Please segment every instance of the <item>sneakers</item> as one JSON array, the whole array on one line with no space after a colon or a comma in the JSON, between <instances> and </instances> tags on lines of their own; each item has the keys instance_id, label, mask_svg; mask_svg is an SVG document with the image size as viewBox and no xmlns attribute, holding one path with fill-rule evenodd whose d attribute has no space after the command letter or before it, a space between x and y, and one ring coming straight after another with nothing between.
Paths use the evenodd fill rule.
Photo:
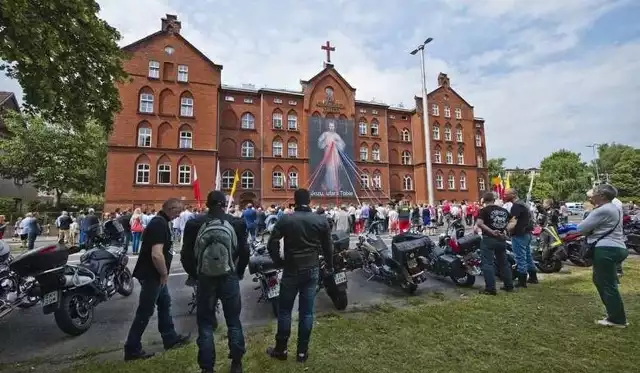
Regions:
<instances>
[{"instance_id":1,"label":"sneakers","mask_svg":"<svg viewBox=\"0 0 640 373\"><path fill-rule=\"evenodd\" d=\"M624 324L617 324L610 321L606 318L605 318L601 320L596 320L596 324L602 326L620 328L626 328L628 325L628 323Z\"/></svg>"},{"instance_id":2,"label":"sneakers","mask_svg":"<svg viewBox=\"0 0 640 373\"><path fill-rule=\"evenodd\" d=\"M303 363L306 362L309 356L308 352L304 353L297 353L296 357L296 361L299 363Z\"/></svg>"},{"instance_id":3,"label":"sneakers","mask_svg":"<svg viewBox=\"0 0 640 373\"><path fill-rule=\"evenodd\" d=\"M276 349L275 347L268 347L266 351L266 354L270 357L274 359L281 360L287 360L288 356L288 351L286 350L281 351Z\"/></svg>"}]
</instances>

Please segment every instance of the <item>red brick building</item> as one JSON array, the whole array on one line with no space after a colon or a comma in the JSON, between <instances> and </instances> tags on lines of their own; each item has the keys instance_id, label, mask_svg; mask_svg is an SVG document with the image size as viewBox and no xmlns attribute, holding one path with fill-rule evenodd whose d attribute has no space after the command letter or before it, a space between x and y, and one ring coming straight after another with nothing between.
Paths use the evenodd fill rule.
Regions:
<instances>
[{"instance_id":1,"label":"red brick building","mask_svg":"<svg viewBox=\"0 0 640 373\"><path fill-rule=\"evenodd\" d=\"M230 189L236 168L241 177L236 196L236 201L269 204L288 201L297 187L306 187L312 173L309 164L309 150L308 125L312 117L335 118L354 124L352 152L360 183L353 186L358 199L373 202L404 199L419 202L427 202L422 99L415 96L416 107L412 109L393 107L382 103L357 100L355 88L329 63L311 79L302 81L300 91L255 88L251 86L232 87L221 84L222 67L213 62L180 35L181 24L175 16L168 15L162 21L161 30L125 47L130 56L124 67L132 79L119 87L123 109L116 117L109 145L105 206L107 210L128 207L158 208L163 200L172 197L182 198L188 203L195 203L191 186L196 168L203 196L215 186L216 162L220 161L223 189ZM431 144L436 199L477 200L482 190L488 188L484 120L473 116L473 107L451 88L448 76L441 73L438 78L438 88L428 94ZM331 91L331 108L324 98ZM317 203L332 203L336 200L316 200Z\"/></svg>"}]
</instances>

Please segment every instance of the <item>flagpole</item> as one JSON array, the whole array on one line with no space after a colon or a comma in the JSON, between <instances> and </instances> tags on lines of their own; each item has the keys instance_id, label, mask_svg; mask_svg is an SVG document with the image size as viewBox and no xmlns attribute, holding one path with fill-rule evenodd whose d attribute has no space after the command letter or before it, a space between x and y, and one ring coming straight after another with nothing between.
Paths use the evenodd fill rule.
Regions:
<instances>
[{"instance_id":1,"label":"flagpole","mask_svg":"<svg viewBox=\"0 0 640 373\"><path fill-rule=\"evenodd\" d=\"M530 181L529 188L527 194L527 202L531 201L532 192L533 184L534 184L535 172L532 170L530 173Z\"/></svg>"}]
</instances>

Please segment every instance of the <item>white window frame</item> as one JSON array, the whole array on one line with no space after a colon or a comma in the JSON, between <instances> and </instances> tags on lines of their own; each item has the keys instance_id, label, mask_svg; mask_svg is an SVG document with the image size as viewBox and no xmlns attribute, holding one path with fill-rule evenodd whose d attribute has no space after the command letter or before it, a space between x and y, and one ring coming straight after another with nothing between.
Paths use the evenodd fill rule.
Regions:
<instances>
[{"instance_id":1,"label":"white window frame","mask_svg":"<svg viewBox=\"0 0 640 373\"><path fill-rule=\"evenodd\" d=\"M449 164L453 164L453 156L452 151L447 151L446 154L446 163Z\"/></svg>"},{"instance_id":2,"label":"white window frame","mask_svg":"<svg viewBox=\"0 0 640 373\"><path fill-rule=\"evenodd\" d=\"M455 190L455 176L450 174L449 176L448 174L448 189L451 190Z\"/></svg>"},{"instance_id":3,"label":"white window frame","mask_svg":"<svg viewBox=\"0 0 640 373\"><path fill-rule=\"evenodd\" d=\"M459 179L460 189L461 190L467 190L466 177L465 175L460 175Z\"/></svg>"},{"instance_id":4,"label":"white window frame","mask_svg":"<svg viewBox=\"0 0 640 373\"><path fill-rule=\"evenodd\" d=\"M375 121L374 120L371 124L370 129L371 136L379 136L379 123Z\"/></svg>"},{"instance_id":5,"label":"white window frame","mask_svg":"<svg viewBox=\"0 0 640 373\"><path fill-rule=\"evenodd\" d=\"M189 81L188 72L188 66L186 65L178 65L177 74L177 81L180 82L187 82Z\"/></svg>"},{"instance_id":6,"label":"white window frame","mask_svg":"<svg viewBox=\"0 0 640 373\"><path fill-rule=\"evenodd\" d=\"M439 106L436 104L432 104L432 115L435 116L439 116Z\"/></svg>"},{"instance_id":7,"label":"white window frame","mask_svg":"<svg viewBox=\"0 0 640 373\"><path fill-rule=\"evenodd\" d=\"M412 178L408 175L405 175L403 178L403 190L409 191L413 190L413 182Z\"/></svg>"},{"instance_id":8,"label":"white window frame","mask_svg":"<svg viewBox=\"0 0 640 373\"><path fill-rule=\"evenodd\" d=\"M452 137L451 128L448 126L447 125L444 129L444 140L447 141L452 141Z\"/></svg>"},{"instance_id":9,"label":"white window frame","mask_svg":"<svg viewBox=\"0 0 640 373\"><path fill-rule=\"evenodd\" d=\"M382 177L380 173L374 173L372 180L373 187L378 189L382 189Z\"/></svg>"},{"instance_id":10,"label":"white window frame","mask_svg":"<svg viewBox=\"0 0 640 373\"><path fill-rule=\"evenodd\" d=\"M461 108L456 108L455 111L455 115L456 119L462 119L462 112Z\"/></svg>"},{"instance_id":11,"label":"white window frame","mask_svg":"<svg viewBox=\"0 0 640 373\"><path fill-rule=\"evenodd\" d=\"M233 96L225 96L225 101L230 102L234 102L235 100Z\"/></svg>"},{"instance_id":12,"label":"white window frame","mask_svg":"<svg viewBox=\"0 0 640 373\"><path fill-rule=\"evenodd\" d=\"M279 98L274 98L273 102L277 104L282 104L282 100Z\"/></svg>"},{"instance_id":13,"label":"white window frame","mask_svg":"<svg viewBox=\"0 0 640 373\"><path fill-rule=\"evenodd\" d=\"M405 150L401 154L401 158L403 166L404 165L411 165L412 163L412 157L410 152Z\"/></svg>"},{"instance_id":14,"label":"white window frame","mask_svg":"<svg viewBox=\"0 0 640 373\"><path fill-rule=\"evenodd\" d=\"M241 157L244 158L254 158L255 156L255 146L252 141L247 140L241 143Z\"/></svg>"},{"instance_id":15,"label":"white window frame","mask_svg":"<svg viewBox=\"0 0 640 373\"><path fill-rule=\"evenodd\" d=\"M244 189L253 189L255 186L255 176L251 171L247 170L241 174L240 180L241 188Z\"/></svg>"},{"instance_id":16,"label":"white window frame","mask_svg":"<svg viewBox=\"0 0 640 373\"><path fill-rule=\"evenodd\" d=\"M247 112L242 115L241 120L241 128L244 129L255 129L255 118L252 114Z\"/></svg>"},{"instance_id":17,"label":"white window frame","mask_svg":"<svg viewBox=\"0 0 640 373\"><path fill-rule=\"evenodd\" d=\"M272 127L275 129L283 129L283 114L280 112L274 112L272 115Z\"/></svg>"},{"instance_id":18,"label":"white window frame","mask_svg":"<svg viewBox=\"0 0 640 373\"><path fill-rule=\"evenodd\" d=\"M159 79L160 77L160 62L152 60L150 60L148 66L148 77L154 79Z\"/></svg>"},{"instance_id":19,"label":"white window frame","mask_svg":"<svg viewBox=\"0 0 640 373\"><path fill-rule=\"evenodd\" d=\"M370 179L368 174L364 173L363 172L360 176L360 184L361 188L366 189L370 188Z\"/></svg>"},{"instance_id":20,"label":"white window frame","mask_svg":"<svg viewBox=\"0 0 640 373\"><path fill-rule=\"evenodd\" d=\"M191 97L181 97L181 99L180 116L187 117L193 117L194 115L194 99Z\"/></svg>"},{"instance_id":21,"label":"white window frame","mask_svg":"<svg viewBox=\"0 0 640 373\"><path fill-rule=\"evenodd\" d=\"M152 93L148 93L144 92L145 93L140 93L139 104L139 112L144 113L153 113L154 111L154 96Z\"/></svg>"},{"instance_id":22,"label":"white window frame","mask_svg":"<svg viewBox=\"0 0 640 373\"><path fill-rule=\"evenodd\" d=\"M244 97L243 102L247 104L251 104L253 103L253 99L251 98L245 98Z\"/></svg>"},{"instance_id":23,"label":"white window frame","mask_svg":"<svg viewBox=\"0 0 640 373\"><path fill-rule=\"evenodd\" d=\"M481 178L477 181L479 181L479 190L481 191L485 191L486 189L486 183L484 178Z\"/></svg>"},{"instance_id":24,"label":"white window frame","mask_svg":"<svg viewBox=\"0 0 640 373\"><path fill-rule=\"evenodd\" d=\"M285 180L283 172L278 171L274 171L273 173L272 171L272 187L278 189L283 189L285 185Z\"/></svg>"},{"instance_id":25,"label":"white window frame","mask_svg":"<svg viewBox=\"0 0 640 373\"><path fill-rule=\"evenodd\" d=\"M287 119L288 117L288 127L287 125L288 130L297 130L298 126L297 118L297 114L288 114Z\"/></svg>"},{"instance_id":26,"label":"white window frame","mask_svg":"<svg viewBox=\"0 0 640 373\"><path fill-rule=\"evenodd\" d=\"M157 170L157 184L164 185L170 185L172 180L171 179L171 164L167 163L163 163L158 165ZM161 182L161 173L168 173L168 181L166 182Z\"/></svg>"},{"instance_id":27,"label":"white window frame","mask_svg":"<svg viewBox=\"0 0 640 373\"><path fill-rule=\"evenodd\" d=\"M378 146L374 146L372 149L372 160L376 161L380 161L381 160L380 155L380 147Z\"/></svg>"},{"instance_id":28,"label":"white window frame","mask_svg":"<svg viewBox=\"0 0 640 373\"><path fill-rule=\"evenodd\" d=\"M442 159L441 152L440 150L435 150L434 155L434 162L437 163L442 163Z\"/></svg>"},{"instance_id":29,"label":"white window frame","mask_svg":"<svg viewBox=\"0 0 640 373\"><path fill-rule=\"evenodd\" d=\"M444 114L445 118L450 118L451 116L451 111L449 106L445 105L444 108Z\"/></svg>"},{"instance_id":30,"label":"white window frame","mask_svg":"<svg viewBox=\"0 0 640 373\"><path fill-rule=\"evenodd\" d=\"M181 130L179 134L179 145L180 149L193 149L193 132L189 130Z\"/></svg>"},{"instance_id":31,"label":"white window frame","mask_svg":"<svg viewBox=\"0 0 640 373\"><path fill-rule=\"evenodd\" d=\"M272 156L275 157L282 157L283 155L283 142L279 140L276 140L272 141Z\"/></svg>"},{"instance_id":32,"label":"white window frame","mask_svg":"<svg viewBox=\"0 0 640 373\"><path fill-rule=\"evenodd\" d=\"M463 132L461 128L457 128L456 131L456 140L458 143L462 143L463 141Z\"/></svg>"},{"instance_id":33,"label":"white window frame","mask_svg":"<svg viewBox=\"0 0 640 373\"><path fill-rule=\"evenodd\" d=\"M152 129L148 127L140 127L138 130L138 147L151 147L152 141Z\"/></svg>"},{"instance_id":34,"label":"white window frame","mask_svg":"<svg viewBox=\"0 0 640 373\"><path fill-rule=\"evenodd\" d=\"M464 165L464 153L463 151L459 151L457 155L457 161L459 165Z\"/></svg>"},{"instance_id":35,"label":"white window frame","mask_svg":"<svg viewBox=\"0 0 640 373\"><path fill-rule=\"evenodd\" d=\"M178 166L178 184L181 185L191 185L192 181L192 166L188 164L183 164Z\"/></svg>"},{"instance_id":36,"label":"white window frame","mask_svg":"<svg viewBox=\"0 0 640 373\"><path fill-rule=\"evenodd\" d=\"M443 179L442 175L436 175L436 188L440 190L443 190L444 188Z\"/></svg>"},{"instance_id":37,"label":"white window frame","mask_svg":"<svg viewBox=\"0 0 640 373\"><path fill-rule=\"evenodd\" d=\"M435 125L434 124L432 131L433 139L436 140L440 140L440 130L439 126Z\"/></svg>"},{"instance_id":38,"label":"white window frame","mask_svg":"<svg viewBox=\"0 0 640 373\"><path fill-rule=\"evenodd\" d=\"M298 143L295 141L289 141L287 145L288 153L288 157L295 158L299 157L298 156Z\"/></svg>"},{"instance_id":39,"label":"white window frame","mask_svg":"<svg viewBox=\"0 0 640 373\"><path fill-rule=\"evenodd\" d=\"M231 170L226 170L221 174L222 181L221 185L222 189L226 190L232 188L235 176L234 172Z\"/></svg>"},{"instance_id":40,"label":"white window frame","mask_svg":"<svg viewBox=\"0 0 640 373\"><path fill-rule=\"evenodd\" d=\"M482 136L480 134L476 134L475 137L475 143L476 147L481 147L482 145Z\"/></svg>"},{"instance_id":41,"label":"white window frame","mask_svg":"<svg viewBox=\"0 0 640 373\"><path fill-rule=\"evenodd\" d=\"M477 155L476 159L477 163L477 167L479 168L483 168L484 166L484 159L482 155Z\"/></svg>"},{"instance_id":42,"label":"white window frame","mask_svg":"<svg viewBox=\"0 0 640 373\"><path fill-rule=\"evenodd\" d=\"M363 136L367 135L368 131L368 126L366 122L359 122L359 135Z\"/></svg>"},{"instance_id":43,"label":"white window frame","mask_svg":"<svg viewBox=\"0 0 640 373\"><path fill-rule=\"evenodd\" d=\"M403 129L402 132L401 137L402 135L402 141L406 142L410 142L411 140L411 135L409 130L407 129Z\"/></svg>"},{"instance_id":44,"label":"white window frame","mask_svg":"<svg viewBox=\"0 0 640 373\"><path fill-rule=\"evenodd\" d=\"M293 106L297 105L297 101L293 100L289 100L288 102L290 106L291 105Z\"/></svg>"},{"instance_id":45,"label":"white window frame","mask_svg":"<svg viewBox=\"0 0 640 373\"><path fill-rule=\"evenodd\" d=\"M368 148L365 146L361 146L360 149L360 160L363 161L367 161L368 159Z\"/></svg>"},{"instance_id":46,"label":"white window frame","mask_svg":"<svg viewBox=\"0 0 640 373\"><path fill-rule=\"evenodd\" d=\"M289 188L298 188L298 173L294 171L290 171L288 174L288 179L287 181Z\"/></svg>"},{"instance_id":47,"label":"white window frame","mask_svg":"<svg viewBox=\"0 0 640 373\"><path fill-rule=\"evenodd\" d=\"M150 184L150 164L148 163L137 163L136 166L136 184ZM145 179L145 175L146 177L146 182Z\"/></svg>"}]
</instances>

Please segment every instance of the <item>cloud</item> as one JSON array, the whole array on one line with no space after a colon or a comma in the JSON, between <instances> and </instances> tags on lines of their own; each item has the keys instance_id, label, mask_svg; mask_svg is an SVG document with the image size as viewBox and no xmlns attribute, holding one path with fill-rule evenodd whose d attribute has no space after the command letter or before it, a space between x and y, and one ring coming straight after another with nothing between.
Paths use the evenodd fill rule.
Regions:
<instances>
[{"instance_id":1,"label":"cloud","mask_svg":"<svg viewBox=\"0 0 640 373\"><path fill-rule=\"evenodd\" d=\"M473 0L408 0L401 3L376 0L291 0L245 3L227 0L195 0L188 2L176 0L100 0L101 16L121 31L124 45L157 31L164 13L177 14L182 22L183 35L217 63L224 65L223 82L229 84L253 83L257 86L299 89L299 80L310 78L322 68L324 53L319 47L327 40L337 47L331 58L337 69L357 90L357 98L411 106L414 95L420 93L419 59L407 53L427 36L435 37L427 52L428 87L434 89L438 72L448 72L454 88L475 106L475 114L486 119L488 153L490 157L506 157L509 166L531 167L555 149L566 148L588 155L587 144L614 141L640 146L640 79L640 30L630 24L622 38L608 18L630 21L630 17L615 17L640 10L640 6L632 0ZM0 79L0 89L15 89L4 79Z\"/></svg>"}]
</instances>

